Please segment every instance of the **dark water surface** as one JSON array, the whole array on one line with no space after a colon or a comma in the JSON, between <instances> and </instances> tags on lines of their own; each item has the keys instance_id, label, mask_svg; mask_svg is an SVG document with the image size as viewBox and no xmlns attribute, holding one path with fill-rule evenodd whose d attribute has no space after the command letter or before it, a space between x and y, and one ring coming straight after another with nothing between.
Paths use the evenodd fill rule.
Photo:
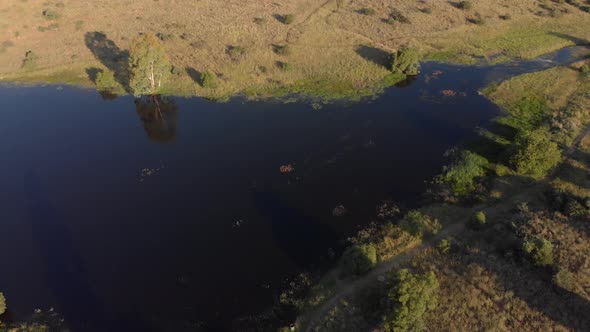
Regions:
<instances>
[{"instance_id":1,"label":"dark water surface","mask_svg":"<svg viewBox=\"0 0 590 332\"><path fill-rule=\"evenodd\" d=\"M247 102L237 99L222 104L201 99L162 98L158 112L153 100L134 101L130 96L105 101L97 92L73 88L0 86L1 113L0 130L0 228L2 236L0 243L0 289L7 297L11 317L24 320L36 308L55 308L76 331L152 330L239 329L238 318L259 313L272 305L288 278L303 270L325 266L329 248L340 249L343 240L374 218L376 205L383 200L393 200L409 208L417 204L428 180L441 171L444 151L475 135L474 128L486 125L499 110L476 91L485 84L512 74L542 69L555 63L542 60L488 67L456 67L432 63L423 64L422 74L405 87L390 88L375 100L352 104L335 103L317 110L305 103ZM348 212L344 217L332 217L333 208L342 204ZM570 49L565 57L562 52L545 59L560 62L569 60ZM280 173L280 165L293 164L295 171L289 174ZM447 97L442 90L454 91Z\"/></svg>"}]
</instances>

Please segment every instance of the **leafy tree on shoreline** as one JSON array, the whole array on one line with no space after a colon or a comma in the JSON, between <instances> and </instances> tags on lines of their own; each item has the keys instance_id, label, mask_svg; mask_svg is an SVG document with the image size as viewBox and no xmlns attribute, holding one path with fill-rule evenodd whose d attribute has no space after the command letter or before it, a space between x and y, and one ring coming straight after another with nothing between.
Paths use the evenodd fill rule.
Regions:
<instances>
[{"instance_id":1,"label":"leafy tree on shoreline","mask_svg":"<svg viewBox=\"0 0 590 332\"><path fill-rule=\"evenodd\" d=\"M132 41L129 53L129 61L130 75L129 86L132 92L136 96L157 94L160 89L171 73L171 66L169 58L159 38L150 34L141 34Z\"/></svg>"},{"instance_id":2,"label":"leafy tree on shoreline","mask_svg":"<svg viewBox=\"0 0 590 332\"><path fill-rule=\"evenodd\" d=\"M419 72L418 64L419 62L419 55L417 50L413 48L402 48L396 52L391 55L390 64L390 68L393 73L398 73L408 75L417 75Z\"/></svg>"},{"instance_id":3,"label":"leafy tree on shoreline","mask_svg":"<svg viewBox=\"0 0 590 332\"><path fill-rule=\"evenodd\" d=\"M551 140L551 135L547 129L541 128L529 132L524 132L517 137L514 147L514 152L510 160L511 165L516 172L522 175L529 175L538 178L542 178L554 167L561 161L561 152L558 145Z\"/></svg>"},{"instance_id":4,"label":"leafy tree on shoreline","mask_svg":"<svg viewBox=\"0 0 590 332\"><path fill-rule=\"evenodd\" d=\"M439 286L438 280L435 274L431 272L424 274L414 274L406 269L402 269L394 275L393 281L394 285L388 295L388 299L392 307L392 311L384 317L383 327L385 331L420 331L424 330L423 314L428 310L433 310L438 304L436 293Z\"/></svg>"}]
</instances>

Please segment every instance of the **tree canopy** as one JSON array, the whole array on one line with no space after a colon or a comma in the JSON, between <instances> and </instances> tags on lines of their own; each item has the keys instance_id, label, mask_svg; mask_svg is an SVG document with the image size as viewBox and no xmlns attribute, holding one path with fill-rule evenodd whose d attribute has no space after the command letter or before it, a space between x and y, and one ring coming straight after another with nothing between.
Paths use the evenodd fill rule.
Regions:
<instances>
[{"instance_id":1,"label":"tree canopy","mask_svg":"<svg viewBox=\"0 0 590 332\"><path fill-rule=\"evenodd\" d=\"M129 65L130 73L129 86L134 95L150 95L157 94L162 86L170 75L171 69L170 61L164 47L161 42L156 36L149 34L141 34L132 41L129 53Z\"/></svg>"},{"instance_id":2,"label":"tree canopy","mask_svg":"<svg viewBox=\"0 0 590 332\"><path fill-rule=\"evenodd\" d=\"M439 286L435 273L431 272L424 274L414 274L406 269L402 269L395 274L393 279L394 283L388 295L388 301L392 307L392 311L384 317L383 327L385 331L397 332L404 331L420 331L424 330L423 314L428 310L433 310L438 304L436 292Z\"/></svg>"},{"instance_id":3,"label":"tree canopy","mask_svg":"<svg viewBox=\"0 0 590 332\"><path fill-rule=\"evenodd\" d=\"M398 73L408 75L417 75L419 72L418 65L419 59L419 55L417 50L412 48L402 48L396 52L391 55L391 72Z\"/></svg>"},{"instance_id":4,"label":"tree canopy","mask_svg":"<svg viewBox=\"0 0 590 332\"><path fill-rule=\"evenodd\" d=\"M510 160L511 165L516 172L522 175L529 175L538 178L544 177L550 170L560 162L561 158L561 152L557 144L550 139L551 135L546 128L540 128L529 132L525 132L519 135L516 139L514 147L514 152Z\"/></svg>"}]
</instances>

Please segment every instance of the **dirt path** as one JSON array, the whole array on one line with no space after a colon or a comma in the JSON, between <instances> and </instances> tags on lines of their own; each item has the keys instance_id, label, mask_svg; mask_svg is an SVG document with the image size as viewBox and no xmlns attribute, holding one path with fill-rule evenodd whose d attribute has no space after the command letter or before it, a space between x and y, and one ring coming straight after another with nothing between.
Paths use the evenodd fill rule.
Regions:
<instances>
[{"instance_id":1,"label":"dirt path","mask_svg":"<svg viewBox=\"0 0 590 332\"><path fill-rule=\"evenodd\" d=\"M319 321L323 317L341 300L351 296L360 290L372 283L377 282L379 276L383 276L389 271L398 267L412 258L426 248L431 246L441 240L450 236L455 235L464 230L467 223L472 214L476 211L494 209L499 210L512 208L512 205L508 206L507 201L513 202L516 197L525 196L551 181L557 175L559 167L556 167L554 171L543 181L534 183L526 189L516 193L508 200L504 200L495 204L477 206L466 210L467 215L455 222L451 223L435 236L381 264L364 276L350 283L339 286L334 295L323 303L315 310L297 319L297 325L304 325L306 329L302 330L306 332L312 331ZM590 134L590 124L588 124L580 133L569 147L564 151L564 157L572 154L585 136Z\"/></svg>"}]
</instances>

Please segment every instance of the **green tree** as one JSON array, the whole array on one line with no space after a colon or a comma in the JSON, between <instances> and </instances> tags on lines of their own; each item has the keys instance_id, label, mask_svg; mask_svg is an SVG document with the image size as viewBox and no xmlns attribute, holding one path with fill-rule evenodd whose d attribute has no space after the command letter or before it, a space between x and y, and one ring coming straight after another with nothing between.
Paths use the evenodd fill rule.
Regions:
<instances>
[{"instance_id":1,"label":"green tree","mask_svg":"<svg viewBox=\"0 0 590 332\"><path fill-rule=\"evenodd\" d=\"M392 311L384 317L383 324L384 331L420 331L424 330L423 314L428 310L433 310L438 304L436 292L439 286L435 273L431 272L424 274L412 274L408 269L403 269L396 273L393 279L394 283L388 295L388 301L392 307Z\"/></svg>"},{"instance_id":2,"label":"green tree","mask_svg":"<svg viewBox=\"0 0 590 332\"><path fill-rule=\"evenodd\" d=\"M3 314L6 310L7 309L6 302L5 298L2 292L0 292L0 315Z\"/></svg>"},{"instance_id":3,"label":"green tree","mask_svg":"<svg viewBox=\"0 0 590 332\"><path fill-rule=\"evenodd\" d=\"M369 271L377 262L377 255L375 246L371 243L367 244L356 244L346 249L341 260L342 276L361 275Z\"/></svg>"},{"instance_id":4,"label":"green tree","mask_svg":"<svg viewBox=\"0 0 590 332\"><path fill-rule=\"evenodd\" d=\"M524 242L523 247L524 252L528 255L536 266L545 266L553 264L553 246L551 242L543 238L534 238Z\"/></svg>"},{"instance_id":5,"label":"green tree","mask_svg":"<svg viewBox=\"0 0 590 332\"><path fill-rule=\"evenodd\" d=\"M200 75L200 82L203 88L213 89L217 87L217 77L212 73L208 71L205 72Z\"/></svg>"},{"instance_id":6,"label":"green tree","mask_svg":"<svg viewBox=\"0 0 590 332\"><path fill-rule=\"evenodd\" d=\"M390 68L393 73L398 73L406 75L417 75L419 72L418 65L419 59L419 55L417 50L412 48L402 48L396 52L391 55Z\"/></svg>"},{"instance_id":7,"label":"green tree","mask_svg":"<svg viewBox=\"0 0 590 332\"><path fill-rule=\"evenodd\" d=\"M134 95L138 96L143 95L150 95L157 94L162 85L170 75L171 71L171 64L164 47L159 38L150 34L141 34L132 41L129 53L129 63L130 75L129 86Z\"/></svg>"},{"instance_id":8,"label":"green tree","mask_svg":"<svg viewBox=\"0 0 590 332\"><path fill-rule=\"evenodd\" d=\"M422 237L425 233L432 234L437 234L442 227L439 221L433 218L418 211L410 211L405 215L403 220L400 223L401 228L413 236Z\"/></svg>"},{"instance_id":9,"label":"green tree","mask_svg":"<svg viewBox=\"0 0 590 332\"><path fill-rule=\"evenodd\" d=\"M510 160L510 164L515 171L522 175L529 175L539 179L546 176L548 172L560 162L561 158L561 152L557 144L550 139L550 134L548 130L544 128L540 128L529 132L525 132L517 137L514 146L514 152Z\"/></svg>"},{"instance_id":10,"label":"green tree","mask_svg":"<svg viewBox=\"0 0 590 332\"><path fill-rule=\"evenodd\" d=\"M464 196L468 195L475 189L476 179L485 175L485 169L489 163L487 159L469 151L462 151L455 157L450 166L446 166L443 170L443 174L436 178L438 182L449 185L455 195Z\"/></svg>"}]
</instances>

